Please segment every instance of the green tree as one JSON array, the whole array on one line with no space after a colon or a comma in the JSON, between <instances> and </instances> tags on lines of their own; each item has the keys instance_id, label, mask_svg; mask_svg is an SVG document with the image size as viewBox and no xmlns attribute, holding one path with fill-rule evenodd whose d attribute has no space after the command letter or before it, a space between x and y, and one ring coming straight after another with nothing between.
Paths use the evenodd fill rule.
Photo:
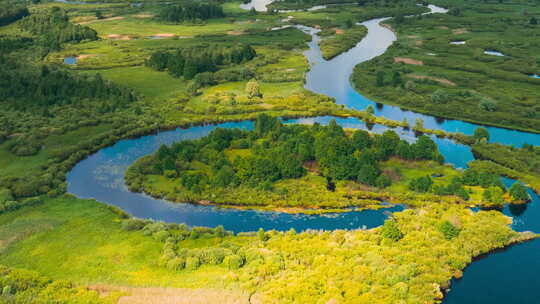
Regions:
<instances>
[{"instance_id":1,"label":"green tree","mask_svg":"<svg viewBox=\"0 0 540 304\"><path fill-rule=\"evenodd\" d=\"M389 187L392 183L392 181L389 176L385 174L381 174L376 180L376 186L381 189Z\"/></svg>"},{"instance_id":2,"label":"green tree","mask_svg":"<svg viewBox=\"0 0 540 304\"><path fill-rule=\"evenodd\" d=\"M379 176L380 172L378 168L373 165L367 164L361 167L357 178L358 182L362 183L367 185L374 186L376 185L377 177Z\"/></svg>"},{"instance_id":3,"label":"green tree","mask_svg":"<svg viewBox=\"0 0 540 304\"><path fill-rule=\"evenodd\" d=\"M520 201L524 202L529 200L530 198L525 187L521 182L517 181L509 188L509 193L515 201Z\"/></svg>"},{"instance_id":4,"label":"green tree","mask_svg":"<svg viewBox=\"0 0 540 304\"><path fill-rule=\"evenodd\" d=\"M399 241L403 236L402 232L400 230L398 225L396 221L392 219L387 219L382 227L381 235L385 238L395 241Z\"/></svg>"},{"instance_id":5,"label":"green tree","mask_svg":"<svg viewBox=\"0 0 540 304\"><path fill-rule=\"evenodd\" d=\"M450 240L458 236L460 231L460 230L451 223L448 221L444 221L444 222L440 224L439 229L444 236L447 240Z\"/></svg>"},{"instance_id":6,"label":"green tree","mask_svg":"<svg viewBox=\"0 0 540 304\"><path fill-rule=\"evenodd\" d=\"M536 19L534 16L530 18L529 23L531 25L537 25L538 23L537 17Z\"/></svg>"},{"instance_id":7,"label":"green tree","mask_svg":"<svg viewBox=\"0 0 540 304\"><path fill-rule=\"evenodd\" d=\"M490 137L489 131L485 128L483 127L480 127L476 128L473 136L476 141L476 142L480 142L482 139L486 139L486 141L489 141Z\"/></svg>"},{"instance_id":8,"label":"green tree","mask_svg":"<svg viewBox=\"0 0 540 304\"><path fill-rule=\"evenodd\" d=\"M384 71L378 71L376 75L376 86L379 87L383 87L385 85L384 80Z\"/></svg>"},{"instance_id":9,"label":"green tree","mask_svg":"<svg viewBox=\"0 0 540 304\"><path fill-rule=\"evenodd\" d=\"M415 121L415 126L414 124L413 130L418 131L423 131L424 129L424 122L422 118L417 118Z\"/></svg>"},{"instance_id":10,"label":"green tree","mask_svg":"<svg viewBox=\"0 0 540 304\"><path fill-rule=\"evenodd\" d=\"M259 228L258 233L258 237L260 241L264 242L268 240L269 238L267 234L265 232L263 228Z\"/></svg>"},{"instance_id":11,"label":"green tree","mask_svg":"<svg viewBox=\"0 0 540 304\"><path fill-rule=\"evenodd\" d=\"M395 86L401 85L403 81L402 82L401 73L398 71L394 71L392 78L392 84Z\"/></svg>"},{"instance_id":12,"label":"green tree","mask_svg":"<svg viewBox=\"0 0 540 304\"><path fill-rule=\"evenodd\" d=\"M246 86L245 90L248 97L249 98L251 99L257 97L262 97L263 96L260 90L260 86L258 82L255 79L251 79L246 85Z\"/></svg>"}]
</instances>

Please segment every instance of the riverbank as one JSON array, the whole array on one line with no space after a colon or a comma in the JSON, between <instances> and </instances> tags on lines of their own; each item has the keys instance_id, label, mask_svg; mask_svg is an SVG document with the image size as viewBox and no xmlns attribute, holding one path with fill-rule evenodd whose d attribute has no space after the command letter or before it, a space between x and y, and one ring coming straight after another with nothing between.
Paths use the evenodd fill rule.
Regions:
<instances>
[{"instance_id":1,"label":"riverbank","mask_svg":"<svg viewBox=\"0 0 540 304\"><path fill-rule=\"evenodd\" d=\"M535 102L540 98L535 90L538 85L534 78L527 76L535 72L536 64L523 64L530 61L534 63L534 56L530 49L520 48L507 51L506 43L520 44L519 38L534 34L539 28L520 23L521 19L516 16L514 25L508 29L507 23L500 24L495 21L497 17L491 13L487 16L483 4L467 4L462 7L461 15L455 16L449 14L407 18L397 21L393 19L385 22L397 31L398 40L384 55L356 67L352 78L356 88L369 98L426 114L536 133L540 130ZM504 5L499 8L499 14L526 9L527 5L522 8ZM493 49L504 50L505 56L493 57L483 51ZM508 37L503 41L493 42L501 35ZM452 41L461 41L461 44L453 44ZM504 29L502 33L495 28ZM523 31L522 35L514 34Z\"/></svg>"}]
</instances>

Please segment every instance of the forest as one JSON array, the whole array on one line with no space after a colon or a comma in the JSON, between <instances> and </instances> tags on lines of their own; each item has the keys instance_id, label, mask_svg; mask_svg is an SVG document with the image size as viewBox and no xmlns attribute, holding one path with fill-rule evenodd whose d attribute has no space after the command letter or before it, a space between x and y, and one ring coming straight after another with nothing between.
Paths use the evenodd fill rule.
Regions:
<instances>
[{"instance_id":1,"label":"forest","mask_svg":"<svg viewBox=\"0 0 540 304\"><path fill-rule=\"evenodd\" d=\"M0 4L0 26L6 25L11 23L24 17L30 15L27 7L18 3L2 2Z\"/></svg>"},{"instance_id":2,"label":"forest","mask_svg":"<svg viewBox=\"0 0 540 304\"><path fill-rule=\"evenodd\" d=\"M38 36L41 44L46 47L52 50L58 50L61 48L61 44L67 42L80 42L84 40L96 40L98 39L96 31L86 26L78 25L70 23L66 11L58 7L53 7L48 11L44 10L44 11L25 17L20 24L20 26L23 30Z\"/></svg>"},{"instance_id":3,"label":"forest","mask_svg":"<svg viewBox=\"0 0 540 304\"><path fill-rule=\"evenodd\" d=\"M183 22L193 22L198 20L200 21L209 19L214 18L220 18L225 16L223 9L218 3L208 2L210 3L198 2L185 2L177 5L167 6L162 9L158 16L159 19L166 22L178 23Z\"/></svg>"},{"instance_id":4,"label":"forest","mask_svg":"<svg viewBox=\"0 0 540 304\"><path fill-rule=\"evenodd\" d=\"M256 55L256 51L249 45L241 45L229 47L223 47L212 45L198 46L189 48L179 49L173 52L164 52L160 51L153 53L146 62L146 65L156 70L161 71L166 70L175 77L183 77L187 80L193 79L197 74L207 72L216 72L221 66L240 64L253 59Z\"/></svg>"},{"instance_id":5,"label":"forest","mask_svg":"<svg viewBox=\"0 0 540 304\"><path fill-rule=\"evenodd\" d=\"M422 134L413 144L401 139L394 131L386 131L382 135L372 134L362 130L345 130L334 121L327 126L284 125L279 119L262 114L257 117L253 131L218 129L199 140L184 141L168 146L164 145L153 155L142 158L129 168L126 174L126 182L132 191L143 191L153 196L180 202L200 202L268 208L272 206L310 208L345 208L353 206L376 207L383 200L421 206L435 200L460 203L467 202L489 206L499 206L507 202L524 202L529 200L529 196L523 194L524 186L517 181L510 192L502 183L498 175L485 170L468 169L463 172L442 164L444 160L432 138Z\"/></svg>"},{"instance_id":6,"label":"forest","mask_svg":"<svg viewBox=\"0 0 540 304\"><path fill-rule=\"evenodd\" d=\"M51 66L43 65L37 69L30 65L20 62L13 61L6 57L0 55L0 63L3 67L0 71L0 98L16 110L32 109L37 107L46 111L47 106L85 103L98 100L102 101L106 100L110 101L110 110L125 106L137 98L131 90L119 87L103 79L98 73L93 77L87 77L74 75L67 71Z\"/></svg>"}]
</instances>

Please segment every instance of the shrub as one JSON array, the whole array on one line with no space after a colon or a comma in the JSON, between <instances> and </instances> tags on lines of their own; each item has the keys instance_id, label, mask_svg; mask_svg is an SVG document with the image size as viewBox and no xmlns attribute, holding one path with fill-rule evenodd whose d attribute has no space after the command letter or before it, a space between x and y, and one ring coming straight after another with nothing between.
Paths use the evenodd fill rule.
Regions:
<instances>
[{"instance_id":1,"label":"shrub","mask_svg":"<svg viewBox=\"0 0 540 304\"><path fill-rule=\"evenodd\" d=\"M234 254L225 257L223 263L226 266L231 270L238 269L243 266L244 262L243 258L239 255Z\"/></svg>"},{"instance_id":2,"label":"shrub","mask_svg":"<svg viewBox=\"0 0 540 304\"><path fill-rule=\"evenodd\" d=\"M395 220L390 219L385 221L384 225L382 227L381 235L385 238L395 241L396 241L400 240L403 236L403 235L399 228Z\"/></svg>"},{"instance_id":3,"label":"shrub","mask_svg":"<svg viewBox=\"0 0 540 304\"><path fill-rule=\"evenodd\" d=\"M198 269L200 265L200 261L198 257L188 257L185 262L185 268L189 270L194 270Z\"/></svg>"},{"instance_id":4,"label":"shrub","mask_svg":"<svg viewBox=\"0 0 540 304\"><path fill-rule=\"evenodd\" d=\"M144 227L147 223L145 220L139 219L129 219L122 221L122 228L126 231L135 231L143 229Z\"/></svg>"},{"instance_id":5,"label":"shrub","mask_svg":"<svg viewBox=\"0 0 540 304\"><path fill-rule=\"evenodd\" d=\"M176 271L184 269L186 266L186 261L184 258L180 257L176 257L168 261L167 265L167 269Z\"/></svg>"},{"instance_id":6,"label":"shrub","mask_svg":"<svg viewBox=\"0 0 540 304\"><path fill-rule=\"evenodd\" d=\"M441 231L446 239L449 240L450 240L458 236L460 231L459 230L458 228L448 221L444 221L439 227L439 231Z\"/></svg>"}]
</instances>

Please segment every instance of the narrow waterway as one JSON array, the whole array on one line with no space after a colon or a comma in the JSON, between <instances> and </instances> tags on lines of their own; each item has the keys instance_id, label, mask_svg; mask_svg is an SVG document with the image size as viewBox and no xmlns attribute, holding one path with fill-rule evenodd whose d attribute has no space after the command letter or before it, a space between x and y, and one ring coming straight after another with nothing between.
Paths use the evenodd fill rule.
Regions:
<instances>
[{"instance_id":1,"label":"narrow waterway","mask_svg":"<svg viewBox=\"0 0 540 304\"><path fill-rule=\"evenodd\" d=\"M68 175L68 191L81 198L92 198L121 208L134 216L170 222L181 222L191 225L215 226L223 225L226 229L236 231L253 231L259 228L285 230L293 228L299 231L309 229L346 229L369 228L381 225L386 217L386 211L394 212L402 209L399 205L385 210L373 211L349 212L319 215L293 214L247 210L226 209L215 207L172 203L142 194L129 192L125 186L124 177L125 169L138 158L156 151L161 144L169 144L181 140L201 138L217 127L252 129L253 123L249 121L172 130L134 139L123 140L110 147L104 148L76 165ZM306 55L311 65L306 81L306 88L336 98L337 102L351 108L362 109L373 104L377 114L400 121L406 118L412 123L416 118L422 118L428 128L471 134L479 125L455 120L442 120L430 116L402 110L398 107L377 104L354 90L349 82L353 67L357 64L383 54L396 38L392 32L379 24L384 18L362 22L368 29L368 35L351 50L329 61L322 58L315 29L305 27L301 28L314 36ZM445 299L445 303L459 304L476 303L540 303L534 287L540 283L537 274L540 270L540 263L535 254L540 251L540 240L514 246L504 251L491 254L467 267L463 280L453 280L452 290ZM513 228L520 231L527 230L540 231L540 198L530 190L533 200L529 205L507 207L502 211L514 219ZM458 167L465 167L467 162L473 159L470 148L446 139L435 139L446 161ZM491 141L517 145L540 142L540 135L498 128L490 127ZM347 128L368 129L377 133L385 132L387 127L377 125L370 128L356 118L337 119L339 124ZM288 120L287 123L328 123L332 117L317 117ZM398 128L396 130L402 138L411 141L416 140L412 132ZM440 8L430 6L433 12L445 12Z\"/></svg>"}]
</instances>

